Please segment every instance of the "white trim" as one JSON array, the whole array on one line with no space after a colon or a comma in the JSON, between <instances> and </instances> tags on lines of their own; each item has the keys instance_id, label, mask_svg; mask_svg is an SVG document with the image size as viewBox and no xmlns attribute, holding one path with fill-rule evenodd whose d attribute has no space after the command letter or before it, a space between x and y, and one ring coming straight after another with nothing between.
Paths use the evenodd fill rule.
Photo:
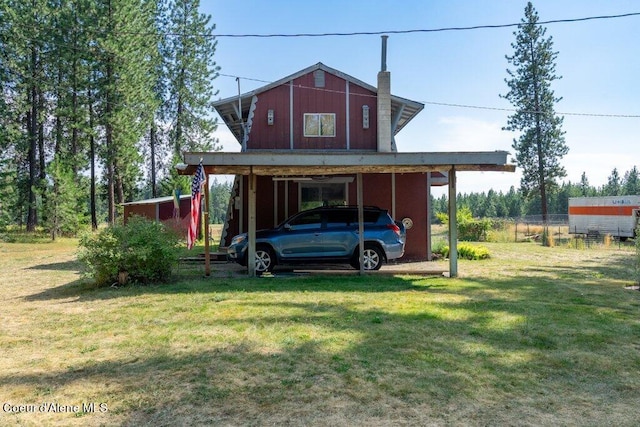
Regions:
<instances>
[{"instance_id":1,"label":"white trim","mask_svg":"<svg viewBox=\"0 0 640 427\"><path fill-rule=\"evenodd\" d=\"M289 128L290 142L289 140L290 145L290 149L293 150L294 148L294 89L293 80L290 80L289 85L290 83L289 100L289 109L290 121Z\"/></svg>"},{"instance_id":2,"label":"white trim","mask_svg":"<svg viewBox=\"0 0 640 427\"><path fill-rule=\"evenodd\" d=\"M274 180L273 183L273 225L275 228L278 224L278 186L278 182Z\"/></svg>"},{"instance_id":3,"label":"white trim","mask_svg":"<svg viewBox=\"0 0 640 427\"><path fill-rule=\"evenodd\" d=\"M391 214L393 219L396 220L396 176L395 172L391 172L391 199L392 212Z\"/></svg>"},{"instance_id":4,"label":"white trim","mask_svg":"<svg viewBox=\"0 0 640 427\"><path fill-rule=\"evenodd\" d=\"M350 150L350 84L348 80L345 80L346 105L346 124L345 128L346 136L346 150Z\"/></svg>"},{"instance_id":5,"label":"white trim","mask_svg":"<svg viewBox=\"0 0 640 427\"><path fill-rule=\"evenodd\" d=\"M289 182L285 180L285 186L284 193L285 191L284 210L284 214L285 219L289 217Z\"/></svg>"},{"instance_id":6,"label":"white trim","mask_svg":"<svg viewBox=\"0 0 640 427\"><path fill-rule=\"evenodd\" d=\"M240 200L238 212L239 235L243 233L243 227L244 211L243 206L244 208L244 190L244 177L243 175L239 181L239 196L238 196Z\"/></svg>"},{"instance_id":7,"label":"white trim","mask_svg":"<svg viewBox=\"0 0 640 427\"><path fill-rule=\"evenodd\" d=\"M258 98L255 94L252 98L246 124L245 125L245 130L243 138L242 145L246 150L249 139L255 113L257 105Z\"/></svg>"}]
</instances>

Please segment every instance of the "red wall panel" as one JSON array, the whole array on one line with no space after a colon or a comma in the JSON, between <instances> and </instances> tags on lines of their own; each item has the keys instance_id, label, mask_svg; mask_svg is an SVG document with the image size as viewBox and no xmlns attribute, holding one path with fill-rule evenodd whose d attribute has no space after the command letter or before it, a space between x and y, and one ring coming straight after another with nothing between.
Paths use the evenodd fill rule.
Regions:
<instances>
[{"instance_id":1,"label":"red wall panel","mask_svg":"<svg viewBox=\"0 0 640 427\"><path fill-rule=\"evenodd\" d=\"M293 149L308 150L375 150L377 145L376 93L349 82L349 129L347 129L347 80L325 72L325 86L320 88L316 87L313 72L293 80L293 97L288 83L258 94L247 149L274 150L291 150L291 112L290 103L293 99ZM335 137L304 137L304 113L335 113ZM370 122L368 130L362 128L362 105L369 105ZM269 109L274 111L274 123L269 125L267 119Z\"/></svg>"}]
</instances>

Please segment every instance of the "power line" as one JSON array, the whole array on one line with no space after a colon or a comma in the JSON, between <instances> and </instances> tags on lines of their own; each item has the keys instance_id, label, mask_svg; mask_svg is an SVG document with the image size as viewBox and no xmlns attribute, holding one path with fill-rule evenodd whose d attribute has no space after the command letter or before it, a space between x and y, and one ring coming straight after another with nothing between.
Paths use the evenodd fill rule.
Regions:
<instances>
[{"instance_id":1,"label":"power line","mask_svg":"<svg viewBox=\"0 0 640 427\"><path fill-rule=\"evenodd\" d=\"M512 112L519 111L516 109L481 106L438 102L423 101L422 104L433 105L460 108L486 110ZM632 114L614 114L592 113L568 112L555 112L559 115L574 116L599 117L618 118L640 118L640 115ZM525 111L528 113L540 113L535 111Z\"/></svg>"},{"instance_id":2,"label":"power line","mask_svg":"<svg viewBox=\"0 0 640 427\"><path fill-rule=\"evenodd\" d=\"M463 104L428 101L416 101L423 104L456 108L509 112L516 112L519 110L512 108L506 108L483 106ZM616 114L594 113L568 112L554 112L559 115L570 116L599 117L608 118L640 118L640 114ZM300 89L313 90L341 94L346 94L346 91L331 89L311 87L299 85L293 85L290 83L285 83L282 85L291 86ZM271 84L276 82L261 79L218 73L219 76L258 82L262 83ZM350 93L351 96L358 96L363 97L376 98L377 95L362 94L356 93ZM524 112L534 114L543 112L529 111Z\"/></svg>"},{"instance_id":3,"label":"power line","mask_svg":"<svg viewBox=\"0 0 640 427\"><path fill-rule=\"evenodd\" d=\"M212 37L229 38L286 38L309 37L351 36L395 34L430 33L454 31L464 31L484 29L493 29L517 27L525 24L524 22L516 23L489 25L482 25L459 27L447 27L431 29L420 29L398 30L349 32L298 33L292 33L288 34L284 33L264 34L211 34ZM639 16L640 12L632 12L628 13L615 15L604 15L579 18L561 19L542 21L536 23L536 25L542 25L564 23L571 23L595 20L612 19ZM168 34L166 35L177 36L183 35L183 34Z\"/></svg>"}]
</instances>

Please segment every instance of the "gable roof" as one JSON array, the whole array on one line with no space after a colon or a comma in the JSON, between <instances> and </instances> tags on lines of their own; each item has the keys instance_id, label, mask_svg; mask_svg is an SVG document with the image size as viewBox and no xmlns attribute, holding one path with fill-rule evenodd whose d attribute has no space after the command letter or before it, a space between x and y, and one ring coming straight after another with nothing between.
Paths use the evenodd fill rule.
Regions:
<instances>
[{"instance_id":1,"label":"gable roof","mask_svg":"<svg viewBox=\"0 0 640 427\"><path fill-rule=\"evenodd\" d=\"M225 123L240 143L242 140L242 124L239 113L239 98L242 110L242 117L246 118L248 115L252 97L274 88L288 83L293 80L317 70L321 70L341 78L349 82L362 87L371 91L377 94L377 88L366 83L349 75L327 66L320 62L316 64L306 68L272 83L249 92L220 100L213 103L214 107ZM391 98L391 108L392 118L397 118L394 130L394 136L424 108L424 104L418 102L392 95Z\"/></svg>"}]
</instances>

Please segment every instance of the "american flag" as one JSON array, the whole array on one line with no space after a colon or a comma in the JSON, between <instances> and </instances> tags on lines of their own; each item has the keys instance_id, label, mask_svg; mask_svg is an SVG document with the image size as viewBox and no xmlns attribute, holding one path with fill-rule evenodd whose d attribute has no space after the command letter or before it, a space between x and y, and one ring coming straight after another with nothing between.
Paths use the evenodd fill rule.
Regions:
<instances>
[{"instance_id":1,"label":"american flag","mask_svg":"<svg viewBox=\"0 0 640 427\"><path fill-rule=\"evenodd\" d=\"M187 239L187 245L188 249L192 248L197 237L197 228L200 211L202 191L202 185L206 183L206 175L202 163L200 163L193 178L191 190L191 205L190 220Z\"/></svg>"}]
</instances>

